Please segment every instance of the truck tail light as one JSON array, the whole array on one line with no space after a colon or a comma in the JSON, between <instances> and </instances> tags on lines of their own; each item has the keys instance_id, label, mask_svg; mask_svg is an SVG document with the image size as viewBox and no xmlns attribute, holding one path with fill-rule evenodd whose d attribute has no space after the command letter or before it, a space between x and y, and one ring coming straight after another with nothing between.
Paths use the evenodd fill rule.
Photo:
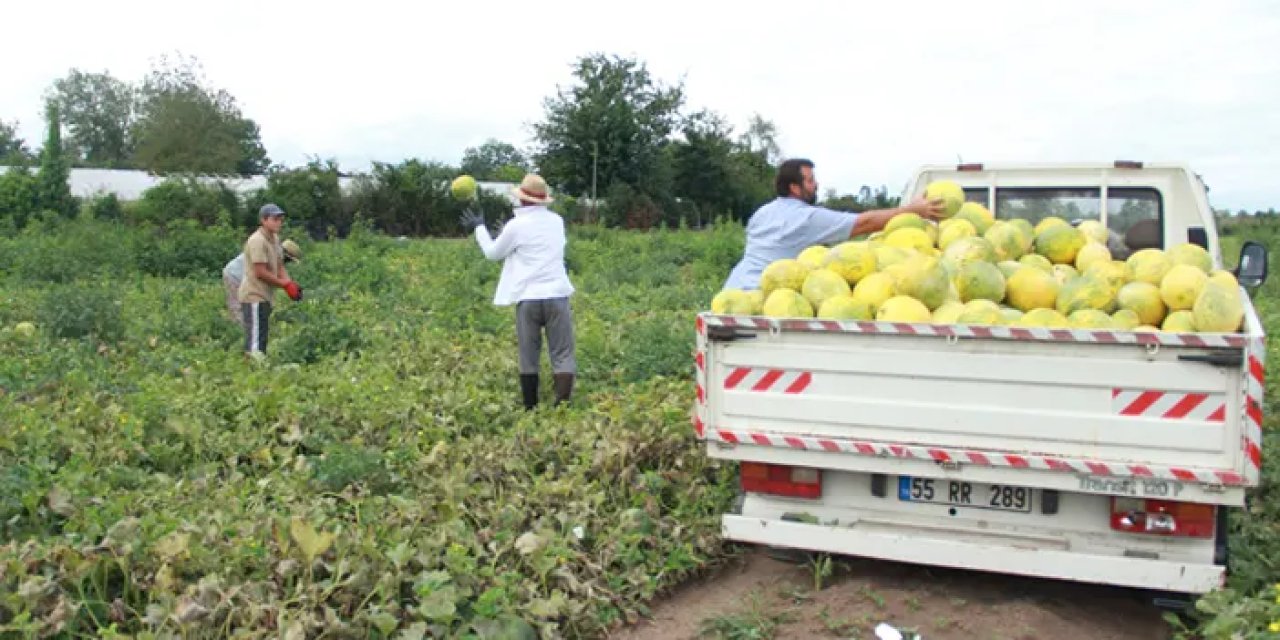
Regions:
<instances>
[{"instance_id":1,"label":"truck tail light","mask_svg":"<svg viewBox=\"0 0 1280 640\"><path fill-rule=\"evenodd\" d=\"M1113 497L1110 518L1112 530L1136 533L1181 537L1212 538L1215 532L1216 509L1215 505L1134 498Z\"/></svg>"},{"instance_id":2,"label":"truck tail light","mask_svg":"<svg viewBox=\"0 0 1280 640\"><path fill-rule=\"evenodd\" d=\"M821 497L822 490L821 473L818 469L752 462L740 462L741 487L745 491L792 497L814 499Z\"/></svg>"}]
</instances>

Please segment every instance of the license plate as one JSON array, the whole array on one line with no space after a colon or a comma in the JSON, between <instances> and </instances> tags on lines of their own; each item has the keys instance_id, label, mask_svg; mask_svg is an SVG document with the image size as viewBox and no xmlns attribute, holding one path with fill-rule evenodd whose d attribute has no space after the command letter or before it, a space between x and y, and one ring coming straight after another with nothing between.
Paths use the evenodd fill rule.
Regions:
<instances>
[{"instance_id":1,"label":"license plate","mask_svg":"<svg viewBox=\"0 0 1280 640\"><path fill-rule=\"evenodd\" d=\"M904 501L1029 513L1032 509L1033 489L1027 487L969 482L963 481L899 476L899 500Z\"/></svg>"}]
</instances>

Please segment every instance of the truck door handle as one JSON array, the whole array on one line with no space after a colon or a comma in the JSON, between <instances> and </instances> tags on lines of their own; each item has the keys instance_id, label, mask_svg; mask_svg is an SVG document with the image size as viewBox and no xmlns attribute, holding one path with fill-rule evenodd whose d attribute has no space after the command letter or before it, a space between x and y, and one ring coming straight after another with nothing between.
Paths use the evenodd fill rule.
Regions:
<instances>
[{"instance_id":1,"label":"truck door handle","mask_svg":"<svg viewBox=\"0 0 1280 640\"><path fill-rule=\"evenodd\" d=\"M1241 367L1243 364L1243 356L1241 352L1237 351L1231 351L1229 352L1216 352L1204 354L1181 354L1177 357L1180 361L1193 362L1200 362L1216 366L1229 367Z\"/></svg>"}]
</instances>

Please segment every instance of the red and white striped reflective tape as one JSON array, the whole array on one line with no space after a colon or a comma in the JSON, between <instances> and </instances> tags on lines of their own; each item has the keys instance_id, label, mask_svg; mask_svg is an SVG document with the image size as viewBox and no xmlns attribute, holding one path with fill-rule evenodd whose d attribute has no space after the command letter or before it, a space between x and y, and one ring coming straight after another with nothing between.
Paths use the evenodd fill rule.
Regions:
<instances>
[{"instance_id":1,"label":"red and white striped reflective tape","mask_svg":"<svg viewBox=\"0 0 1280 640\"><path fill-rule=\"evenodd\" d=\"M1081 329L1033 328L973 325L941 325L917 323L788 319L776 319L754 316L729 316L702 314L706 326L724 326L764 330L904 335L1039 341L1161 345L1191 347L1244 347L1248 338L1240 334L1141 332Z\"/></svg>"},{"instance_id":2,"label":"red and white striped reflective tape","mask_svg":"<svg viewBox=\"0 0 1280 640\"><path fill-rule=\"evenodd\" d=\"M1115 415L1130 417L1159 418L1173 420L1211 422L1225 422L1226 408L1225 395L1216 394L1172 392L1156 390L1134 390L1116 388L1112 389L1112 408Z\"/></svg>"},{"instance_id":3,"label":"red and white striped reflective tape","mask_svg":"<svg viewBox=\"0 0 1280 640\"><path fill-rule=\"evenodd\" d=\"M1259 337L1250 340L1245 363L1245 412L1243 441L1244 455L1248 464L1250 480L1254 483L1258 482L1261 466L1262 424L1263 420L1262 407L1265 385L1265 361L1266 351L1265 338Z\"/></svg>"},{"instance_id":4,"label":"red and white striped reflective tape","mask_svg":"<svg viewBox=\"0 0 1280 640\"><path fill-rule=\"evenodd\" d=\"M697 437L701 439L705 436L706 406L706 346L705 324L701 316L698 316L695 322L696 332L696 342L694 358L695 364L695 401L691 420Z\"/></svg>"},{"instance_id":5,"label":"red and white striped reflective tape","mask_svg":"<svg viewBox=\"0 0 1280 640\"><path fill-rule=\"evenodd\" d=\"M789 394L798 394L804 392L812 382L812 373L805 371L790 371L782 369L766 368L736 367L724 379L724 390L736 390L756 392L779 392Z\"/></svg>"},{"instance_id":6,"label":"red and white striped reflective tape","mask_svg":"<svg viewBox=\"0 0 1280 640\"><path fill-rule=\"evenodd\" d=\"M1233 486L1247 484L1245 477L1232 470L1217 470L1183 467L1170 467L1106 462L1046 456L1027 455L860 441L833 438L785 435L751 431L714 430L709 437L728 443L874 456L971 464L983 466L1032 469L1122 477L1152 478Z\"/></svg>"}]
</instances>

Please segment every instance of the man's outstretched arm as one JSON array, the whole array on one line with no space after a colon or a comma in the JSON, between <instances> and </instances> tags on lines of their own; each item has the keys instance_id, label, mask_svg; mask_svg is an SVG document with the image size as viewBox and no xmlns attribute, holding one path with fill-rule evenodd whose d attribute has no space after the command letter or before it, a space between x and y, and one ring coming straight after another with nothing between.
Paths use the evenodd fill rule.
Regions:
<instances>
[{"instance_id":1,"label":"man's outstretched arm","mask_svg":"<svg viewBox=\"0 0 1280 640\"><path fill-rule=\"evenodd\" d=\"M926 219L937 220L945 206L940 198L929 202L923 198L919 198L905 206L888 209L870 210L857 214L849 237L854 237L871 233L882 230L895 216L906 213L915 213Z\"/></svg>"}]
</instances>

